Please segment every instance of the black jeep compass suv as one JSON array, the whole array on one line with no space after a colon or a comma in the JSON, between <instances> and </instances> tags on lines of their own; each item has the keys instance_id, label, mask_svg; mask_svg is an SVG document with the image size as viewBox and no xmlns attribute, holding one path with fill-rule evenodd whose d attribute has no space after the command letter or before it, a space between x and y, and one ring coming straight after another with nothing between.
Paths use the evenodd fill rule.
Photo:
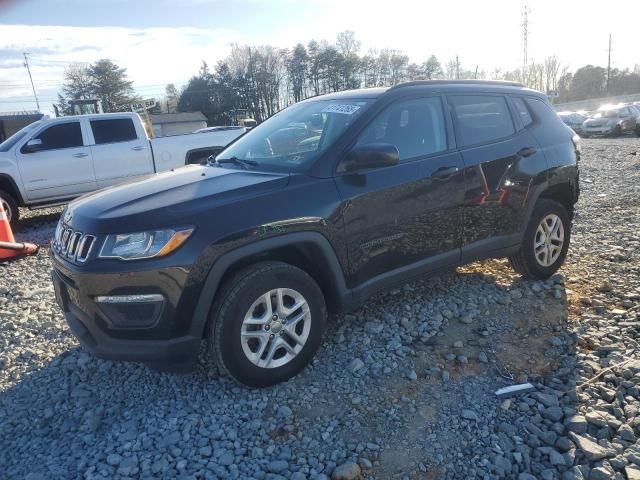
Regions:
<instances>
[{"instance_id":1,"label":"black jeep compass suv","mask_svg":"<svg viewBox=\"0 0 640 480\"><path fill-rule=\"evenodd\" d=\"M548 278L562 265L569 245L573 207L578 198L579 139L560 120L544 95L515 83L468 81L419 81L391 87L349 91L312 98L285 109L235 141L206 166L190 166L87 195L69 204L62 216L52 245L53 277L57 299L73 332L87 350L99 357L138 361L160 368L183 368L195 362L202 338L207 340L222 369L238 381L251 386L265 386L286 380L303 369L319 347L328 313L352 308L377 291L408 280L486 257L508 257L516 271L529 278Z\"/></svg>"}]
</instances>

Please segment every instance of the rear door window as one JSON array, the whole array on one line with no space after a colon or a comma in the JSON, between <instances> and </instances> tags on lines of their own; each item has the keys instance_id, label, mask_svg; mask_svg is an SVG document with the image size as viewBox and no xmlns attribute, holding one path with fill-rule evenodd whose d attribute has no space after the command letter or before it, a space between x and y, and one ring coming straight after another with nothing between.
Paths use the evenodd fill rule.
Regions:
<instances>
[{"instance_id":1,"label":"rear door window","mask_svg":"<svg viewBox=\"0 0 640 480\"><path fill-rule=\"evenodd\" d=\"M38 134L35 138L41 140L42 144L39 150L49 150L69 148L79 147L83 146L82 132L81 131L80 122L68 122L50 126Z\"/></svg>"},{"instance_id":2,"label":"rear door window","mask_svg":"<svg viewBox=\"0 0 640 480\"><path fill-rule=\"evenodd\" d=\"M122 119L91 120L90 123L96 145L130 141L138 139L132 119L128 118Z\"/></svg>"},{"instance_id":3,"label":"rear door window","mask_svg":"<svg viewBox=\"0 0 640 480\"><path fill-rule=\"evenodd\" d=\"M513 121L505 98L501 96L461 95L448 97L448 101L452 104L463 146L467 146L492 142L512 135L515 131Z\"/></svg>"}]
</instances>

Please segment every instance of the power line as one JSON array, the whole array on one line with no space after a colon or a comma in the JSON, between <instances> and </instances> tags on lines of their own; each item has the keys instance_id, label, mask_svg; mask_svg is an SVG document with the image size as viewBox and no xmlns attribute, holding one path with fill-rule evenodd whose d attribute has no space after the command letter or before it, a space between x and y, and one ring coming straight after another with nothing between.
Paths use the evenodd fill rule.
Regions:
<instances>
[{"instance_id":1,"label":"power line","mask_svg":"<svg viewBox=\"0 0 640 480\"><path fill-rule=\"evenodd\" d=\"M39 103L34 84L33 83L33 79L30 70L28 60L28 55L25 51L23 54L25 60L24 65L27 69L31 83L32 88L36 103L38 112L40 110L40 106Z\"/></svg>"}]
</instances>

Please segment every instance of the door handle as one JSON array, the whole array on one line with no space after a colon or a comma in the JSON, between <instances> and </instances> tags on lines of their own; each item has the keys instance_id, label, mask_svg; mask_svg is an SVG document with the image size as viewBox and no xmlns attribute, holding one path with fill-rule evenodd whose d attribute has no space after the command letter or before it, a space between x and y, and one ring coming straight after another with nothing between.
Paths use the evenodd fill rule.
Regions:
<instances>
[{"instance_id":1,"label":"door handle","mask_svg":"<svg viewBox=\"0 0 640 480\"><path fill-rule=\"evenodd\" d=\"M132 150L137 151L145 150L143 149L146 147L140 146L136 146L132 148Z\"/></svg>"},{"instance_id":2,"label":"door handle","mask_svg":"<svg viewBox=\"0 0 640 480\"><path fill-rule=\"evenodd\" d=\"M86 153L78 153L71 155L75 158L81 158L86 157L89 155Z\"/></svg>"},{"instance_id":3,"label":"door handle","mask_svg":"<svg viewBox=\"0 0 640 480\"><path fill-rule=\"evenodd\" d=\"M439 168L432 173L431 177L438 179L445 179L459 172L459 168L455 166L445 166Z\"/></svg>"},{"instance_id":4,"label":"door handle","mask_svg":"<svg viewBox=\"0 0 640 480\"><path fill-rule=\"evenodd\" d=\"M516 155L525 158L530 156L536 153L538 151L533 147L524 147L518 151Z\"/></svg>"}]
</instances>

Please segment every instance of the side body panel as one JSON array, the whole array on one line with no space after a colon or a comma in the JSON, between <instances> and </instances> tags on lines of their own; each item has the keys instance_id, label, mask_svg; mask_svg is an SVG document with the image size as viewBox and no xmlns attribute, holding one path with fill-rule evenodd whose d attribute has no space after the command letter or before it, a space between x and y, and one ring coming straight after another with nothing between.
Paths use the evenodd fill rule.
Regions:
<instances>
[{"instance_id":1,"label":"side body panel","mask_svg":"<svg viewBox=\"0 0 640 480\"><path fill-rule=\"evenodd\" d=\"M25 188L27 202L39 202L77 196L96 189L96 183L92 157L90 148L85 119L76 117L63 117L44 124L16 145L15 150L16 160L20 170L22 180ZM77 147L47 150L30 153L22 153L22 147L31 139L37 137L40 133L54 125L73 122L80 123L84 145Z\"/></svg>"},{"instance_id":2,"label":"side body panel","mask_svg":"<svg viewBox=\"0 0 640 480\"><path fill-rule=\"evenodd\" d=\"M113 143L96 144L91 126L91 119L87 123L87 128L95 170L97 188L104 188L124 181L132 180L153 173L154 170L151 147L141 122L132 117L123 117L134 124L137 139ZM119 117L109 117L117 119Z\"/></svg>"}]
</instances>

